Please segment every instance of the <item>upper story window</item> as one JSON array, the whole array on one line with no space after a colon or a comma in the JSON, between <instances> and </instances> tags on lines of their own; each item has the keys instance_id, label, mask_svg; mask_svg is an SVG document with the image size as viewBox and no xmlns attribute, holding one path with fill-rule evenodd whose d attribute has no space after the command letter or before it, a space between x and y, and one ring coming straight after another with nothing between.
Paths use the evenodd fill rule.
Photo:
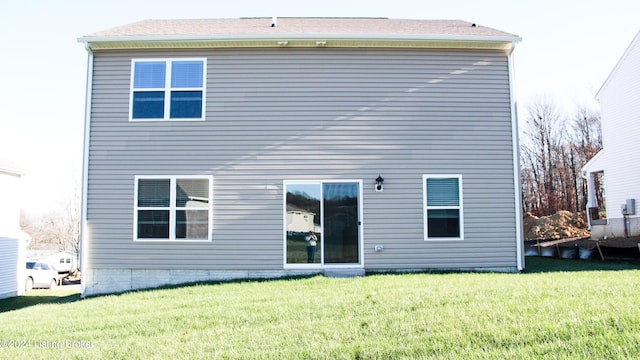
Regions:
<instances>
[{"instance_id":1,"label":"upper story window","mask_svg":"<svg viewBox=\"0 0 640 360\"><path fill-rule=\"evenodd\" d=\"M132 65L131 107L130 114L131 120L204 120L205 99L206 59L181 59L133 59Z\"/></svg>"},{"instance_id":2,"label":"upper story window","mask_svg":"<svg viewBox=\"0 0 640 360\"><path fill-rule=\"evenodd\" d=\"M425 240L462 240L464 236L462 196L462 177L459 175L423 175L424 207Z\"/></svg>"}]
</instances>

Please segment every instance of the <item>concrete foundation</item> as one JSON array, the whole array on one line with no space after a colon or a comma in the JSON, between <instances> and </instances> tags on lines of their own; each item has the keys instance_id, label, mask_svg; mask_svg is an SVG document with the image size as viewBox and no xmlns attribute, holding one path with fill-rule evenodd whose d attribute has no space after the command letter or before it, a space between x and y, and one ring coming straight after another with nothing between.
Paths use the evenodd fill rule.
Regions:
<instances>
[{"instance_id":1,"label":"concrete foundation","mask_svg":"<svg viewBox=\"0 0 640 360\"><path fill-rule=\"evenodd\" d=\"M81 297L114 293L118 293L135 290L155 288L163 286L214 281L224 281L246 279L262 279L312 275L322 273L321 269L309 270L151 270L129 269L86 269L83 278L84 289Z\"/></svg>"},{"instance_id":2,"label":"concrete foundation","mask_svg":"<svg viewBox=\"0 0 640 360\"><path fill-rule=\"evenodd\" d=\"M618 238L625 237L625 219L621 217L619 218L608 218L605 224L591 224L591 239L595 240L607 238ZM640 218L636 217L629 217L627 227L628 236L640 236Z\"/></svg>"}]
</instances>

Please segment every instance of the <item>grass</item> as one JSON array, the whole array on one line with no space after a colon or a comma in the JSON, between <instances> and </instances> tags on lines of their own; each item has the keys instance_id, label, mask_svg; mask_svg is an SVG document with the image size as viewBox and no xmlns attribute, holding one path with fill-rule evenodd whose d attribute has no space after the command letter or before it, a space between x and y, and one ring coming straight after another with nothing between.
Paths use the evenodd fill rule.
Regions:
<instances>
[{"instance_id":1,"label":"grass","mask_svg":"<svg viewBox=\"0 0 640 360\"><path fill-rule=\"evenodd\" d=\"M0 301L0 358L170 358L351 359L428 358L439 359L556 358L640 358L640 263L611 263L534 258L527 258L528 269L524 274L464 273L377 275L351 279L311 278L268 281L207 284L143 291L78 300L77 295L46 291L31 292L34 296ZM43 297L47 302L35 305L29 297ZM19 340L24 347L16 347L14 340Z\"/></svg>"}]
</instances>

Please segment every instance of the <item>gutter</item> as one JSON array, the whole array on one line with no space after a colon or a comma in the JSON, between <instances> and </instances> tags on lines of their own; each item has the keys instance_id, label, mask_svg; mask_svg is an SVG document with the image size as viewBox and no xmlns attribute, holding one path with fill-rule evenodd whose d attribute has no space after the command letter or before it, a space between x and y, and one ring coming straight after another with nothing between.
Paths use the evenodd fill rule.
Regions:
<instances>
[{"instance_id":1,"label":"gutter","mask_svg":"<svg viewBox=\"0 0 640 360\"><path fill-rule=\"evenodd\" d=\"M86 270L88 267L88 231L87 227L88 189L88 177L89 155L90 131L92 94L93 66L93 52L86 42L85 47L88 53L87 62L86 88L85 103L84 141L83 152L82 192L81 199L82 203L81 210L81 222L80 226L81 246L81 271L83 277L87 274ZM85 278L81 283L81 297L84 297L85 293L87 279Z\"/></svg>"}]
</instances>

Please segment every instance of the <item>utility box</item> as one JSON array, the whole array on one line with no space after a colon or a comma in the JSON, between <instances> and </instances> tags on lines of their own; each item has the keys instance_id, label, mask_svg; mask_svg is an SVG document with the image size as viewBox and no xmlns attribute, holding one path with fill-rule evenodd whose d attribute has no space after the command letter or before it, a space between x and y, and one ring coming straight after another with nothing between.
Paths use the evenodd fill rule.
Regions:
<instances>
[{"instance_id":1,"label":"utility box","mask_svg":"<svg viewBox=\"0 0 640 360\"><path fill-rule=\"evenodd\" d=\"M626 202L626 209L625 214L628 215L635 215L635 199L627 199Z\"/></svg>"}]
</instances>

